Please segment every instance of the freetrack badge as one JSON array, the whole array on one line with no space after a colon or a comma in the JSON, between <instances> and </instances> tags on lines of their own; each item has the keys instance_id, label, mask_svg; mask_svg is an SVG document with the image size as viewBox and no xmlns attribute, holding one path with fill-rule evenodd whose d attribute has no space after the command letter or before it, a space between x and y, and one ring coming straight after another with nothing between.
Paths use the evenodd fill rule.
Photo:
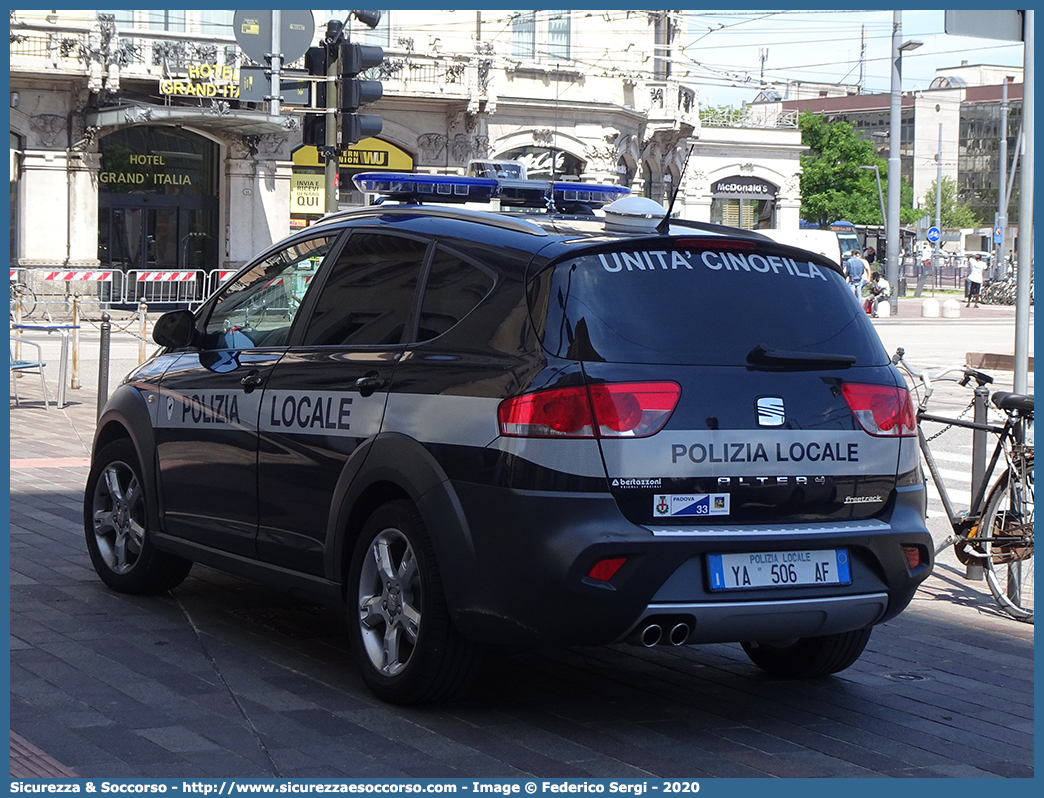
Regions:
<instances>
[{"instance_id":1,"label":"freetrack badge","mask_svg":"<svg viewBox=\"0 0 1044 798\"><path fill-rule=\"evenodd\" d=\"M653 496L653 517L680 517L725 516L730 514L729 494L723 492L717 494L701 494L669 495L657 494Z\"/></svg>"}]
</instances>

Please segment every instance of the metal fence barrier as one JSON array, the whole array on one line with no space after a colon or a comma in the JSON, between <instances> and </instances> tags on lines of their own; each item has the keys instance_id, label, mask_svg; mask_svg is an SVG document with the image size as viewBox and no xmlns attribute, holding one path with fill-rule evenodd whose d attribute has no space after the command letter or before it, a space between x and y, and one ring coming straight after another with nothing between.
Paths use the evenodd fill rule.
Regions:
<instances>
[{"instance_id":1,"label":"metal fence barrier","mask_svg":"<svg viewBox=\"0 0 1044 798\"><path fill-rule=\"evenodd\" d=\"M162 271L158 270L131 270L126 272L123 295L124 302L145 302L150 306L170 304L181 305L199 303L206 293L207 274L201 270Z\"/></svg>"},{"instance_id":2,"label":"metal fence barrier","mask_svg":"<svg viewBox=\"0 0 1044 798\"><path fill-rule=\"evenodd\" d=\"M236 273L236 270L213 270L207 276L207 285L205 293L205 297L209 296L215 292Z\"/></svg>"},{"instance_id":3,"label":"metal fence barrier","mask_svg":"<svg viewBox=\"0 0 1044 798\"><path fill-rule=\"evenodd\" d=\"M23 290L35 307L27 315L57 321L71 318L74 298L78 301L80 311L98 314L103 310L121 309L134 312L142 301L155 310L166 310L175 307L192 307L200 303L234 272L227 270L206 271L202 270L85 270L11 267L12 313L18 290Z\"/></svg>"}]
</instances>

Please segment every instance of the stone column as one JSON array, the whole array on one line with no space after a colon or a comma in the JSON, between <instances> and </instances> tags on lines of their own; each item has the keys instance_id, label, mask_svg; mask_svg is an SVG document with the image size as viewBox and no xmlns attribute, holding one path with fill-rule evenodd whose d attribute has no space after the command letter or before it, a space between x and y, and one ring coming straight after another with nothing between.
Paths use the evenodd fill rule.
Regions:
<instances>
[{"instance_id":1,"label":"stone column","mask_svg":"<svg viewBox=\"0 0 1044 798\"><path fill-rule=\"evenodd\" d=\"M99 204L97 176L100 168L100 155L96 152L73 151L68 162L69 194L69 225L70 237L68 259L68 267L72 269L96 269L100 264L98 256Z\"/></svg>"},{"instance_id":2,"label":"stone column","mask_svg":"<svg viewBox=\"0 0 1044 798\"><path fill-rule=\"evenodd\" d=\"M228 197L225 223L228 233L224 268L235 268L245 263L268 246L289 235L291 161L276 157L283 144L282 137L265 136L261 137L247 137L231 145L224 163ZM264 141L276 138L281 141Z\"/></svg>"}]
</instances>

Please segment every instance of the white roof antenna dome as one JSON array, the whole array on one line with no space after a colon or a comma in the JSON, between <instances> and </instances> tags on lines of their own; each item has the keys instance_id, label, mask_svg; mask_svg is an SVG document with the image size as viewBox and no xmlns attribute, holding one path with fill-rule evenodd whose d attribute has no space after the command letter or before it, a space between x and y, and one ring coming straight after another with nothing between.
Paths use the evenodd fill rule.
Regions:
<instances>
[{"instance_id":1,"label":"white roof antenna dome","mask_svg":"<svg viewBox=\"0 0 1044 798\"><path fill-rule=\"evenodd\" d=\"M636 195L629 195L616 200L606 206L602 209L605 214L606 225L628 230L653 232L667 213L666 209L659 203L649 198Z\"/></svg>"}]
</instances>

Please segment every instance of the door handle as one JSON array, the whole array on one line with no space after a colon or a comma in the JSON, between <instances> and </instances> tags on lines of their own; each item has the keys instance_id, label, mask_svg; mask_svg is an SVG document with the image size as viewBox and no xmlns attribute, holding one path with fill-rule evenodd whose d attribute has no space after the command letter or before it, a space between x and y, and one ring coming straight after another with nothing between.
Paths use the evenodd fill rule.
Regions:
<instances>
[{"instance_id":1,"label":"door handle","mask_svg":"<svg viewBox=\"0 0 1044 798\"><path fill-rule=\"evenodd\" d=\"M371 372L359 378L355 382L355 386L363 397L367 397L373 394L377 390L384 387L388 382L376 372Z\"/></svg>"},{"instance_id":2,"label":"door handle","mask_svg":"<svg viewBox=\"0 0 1044 798\"><path fill-rule=\"evenodd\" d=\"M264 378L258 370L253 370L241 379L241 380L245 393L250 393L256 388L261 386L264 382Z\"/></svg>"}]
</instances>

